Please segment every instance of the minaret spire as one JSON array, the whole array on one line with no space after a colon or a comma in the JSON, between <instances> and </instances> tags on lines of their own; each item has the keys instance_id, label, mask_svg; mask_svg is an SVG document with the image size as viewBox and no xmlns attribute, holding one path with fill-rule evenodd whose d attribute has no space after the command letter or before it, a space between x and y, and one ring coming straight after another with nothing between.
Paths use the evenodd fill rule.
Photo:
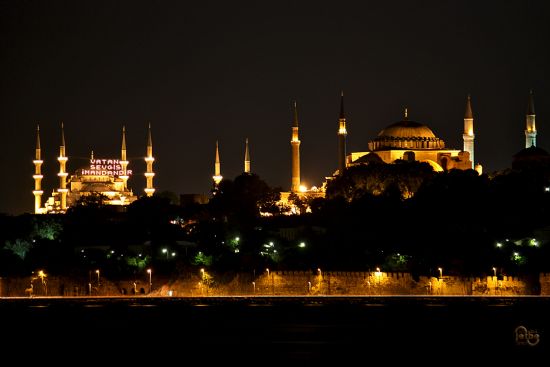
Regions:
<instances>
[{"instance_id":1,"label":"minaret spire","mask_svg":"<svg viewBox=\"0 0 550 367\"><path fill-rule=\"evenodd\" d=\"M526 128L525 132L526 140L526 149L532 146L536 146L536 139L537 133L535 121L534 95L532 88L529 94L528 101L526 117Z\"/></svg>"},{"instance_id":2,"label":"minaret spire","mask_svg":"<svg viewBox=\"0 0 550 367\"><path fill-rule=\"evenodd\" d=\"M223 178L221 174L221 165L220 161L219 150L218 142L216 139L215 165L215 172L213 177L212 177L214 182L215 188L221 182Z\"/></svg>"},{"instance_id":3,"label":"minaret spire","mask_svg":"<svg viewBox=\"0 0 550 367\"><path fill-rule=\"evenodd\" d=\"M249 174L251 170L251 163L249 149L249 145L248 138L246 138L245 143L245 148L244 167L244 173L248 173Z\"/></svg>"},{"instance_id":4,"label":"minaret spire","mask_svg":"<svg viewBox=\"0 0 550 367\"><path fill-rule=\"evenodd\" d=\"M35 166L35 173L33 176L35 183L35 187L33 193L35 200L35 206L34 210L35 214L41 214L45 212L42 207L41 198L43 191L41 188L41 181L43 177L41 173L41 166L43 162L41 158L40 129L37 123L36 137L35 160L32 161Z\"/></svg>"},{"instance_id":5,"label":"minaret spire","mask_svg":"<svg viewBox=\"0 0 550 367\"><path fill-rule=\"evenodd\" d=\"M294 99L293 104L293 113L294 117L292 125L292 136L291 140L292 154L292 173L291 188L291 192L299 192L301 182L300 179L300 151L299 128L297 108L297 103Z\"/></svg>"},{"instance_id":6,"label":"minaret spire","mask_svg":"<svg viewBox=\"0 0 550 367\"><path fill-rule=\"evenodd\" d=\"M347 134L346 125L346 121L344 109L344 94L341 90L341 102L339 119L338 140L338 171L339 175L343 174L346 167L346 138Z\"/></svg>"},{"instance_id":7,"label":"minaret spire","mask_svg":"<svg viewBox=\"0 0 550 367\"><path fill-rule=\"evenodd\" d=\"M151 123L149 122L148 126L147 149L147 157L146 155L145 160L147 167L145 174L146 180L146 187L144 190L147 196L150 197L154 194L155 190L153 186L153 179L155 175L153 171L153 164L155 160L153 156L152 136L151 131Z\"/></svg>"},{"instance_id":8,"label":"minaret spire","mask_svg":"<svg viewBox=\"0 0 550 367\"><path fill-rule=\"evenodd\" d=\"M473 116L471 104L471 98L470 94L468 94L466 103L464 119L463 145L463 151L468 152L470 156L471 168L474 168L474 142L475 136L474 132L473 121L474 121Z\"/></svg>"},{"instance_id":9,"label":"minaret spire","mask_svg":"<svg viewBox=\"0 0 550 367\"><path fill-rule=\"evenodd\" d=\"M59 187L57 190L60 196L60 211L65 212L67 208L67 196L68 190L66 186L68 173L66 171L66 164L68 160L66 153L66 149L64 133L64 125L61 121L61 143L59 153L58 161L60 166L58 175L59 179Z\"/></svg>"},{"instance_id":10,"label":"minaret spire","mask_svg":"<svg viewBox=\"0 0 550 367\"><path fill-rule=\"evenodd\" d=\"M127 170L127 165L128 167L129 162L127 159L126 138L126 134L125 125L123 125L122 130L121 156L120 164L123 172L123 174L118 176L123 180L124 184L124 189L127 189L127 182L129 178Z\"/></svg>"}]
</instances>

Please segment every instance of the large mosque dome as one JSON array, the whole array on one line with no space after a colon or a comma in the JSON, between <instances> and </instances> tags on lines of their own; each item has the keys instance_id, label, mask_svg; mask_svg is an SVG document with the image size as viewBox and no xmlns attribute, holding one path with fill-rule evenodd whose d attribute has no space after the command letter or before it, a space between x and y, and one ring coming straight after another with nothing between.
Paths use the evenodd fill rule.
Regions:
<instances>
[{"instance_id":1,"label":"large mosque dome","mask_svg":"<svg viewBox=\"0 0 550 367\"><path fill-rule=\"evenodd\" d=\"M443 140L437 137L427 125L413 121L403 120L394 123L388 126L379 132L378 136L369 142L369 149L372 151L390 149L441 149L445 148L445 144Z\"/></svg>"},{"instance_id":2,"label":"large mosque dome","mask_svg":"<svg viewBox=\"0 0 550 367\"><path fill-rule=\"evenodd\" d=\"M427 126L423 124L417 122L411 121L400 121L390 125L381 131L378 136L388 137L407 138L421 137L424 138L434 138L436 137L432 130Z\"/></svg>"}]
</instances>

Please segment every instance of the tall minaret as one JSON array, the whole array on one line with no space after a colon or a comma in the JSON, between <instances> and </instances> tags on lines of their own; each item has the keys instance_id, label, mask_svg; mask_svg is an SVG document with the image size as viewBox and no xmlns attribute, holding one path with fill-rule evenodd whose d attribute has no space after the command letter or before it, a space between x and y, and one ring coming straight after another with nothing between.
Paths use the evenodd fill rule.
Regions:
<instances>
[{"instance_id":1,"label":"tall minaret","mask_svg":"<svg viewBox=\"0 0 550 367\"><path fill-rule=\"evenodd\" d=\"M36 145L35 154L35 160L32 161L35 166L35 173L33 176L35 183L35 188L33 192L35 199L35 208L34 210L35 214L39 214L43 213L42 209L41 198L43 191L41 188L41 181L43 177L41 173L41 165L44 163L41 159L41 155L40 134L39 125L37 125Z\"/></svg>"},{"instance_id":2,"label":"tall minaret","mask_svg":"<svg viewBox=\"0 0 550 367\"><path fill-rule=\"evenodd\" d=\"M471 98L469 93L467 99L464 118L463 146L463 151L468 152L470 156L471 168L474 168L474 139L475 139L473 123L474 120L471 105Z\"/></svg>"},{"instance_id":3,"label":"tall minaret","mask_svg":"<svg viewBox=\"0 0 550 367\"><path fill-rule=\"evenodd\" d=\"M342 90L341 95L341 105L339 118L338 141L338 167L339 175L343 174L346 167L346 138L347 134L346 125L346 121L344 111L344 95Z\"/></svg>"},{"instance_id":4,"label":"tall minaret","mask_svg":"<svg viewBox=\"0 0 550 367\"><path fill-rule=\"evenodd\" d=\"M296 101L293 101L293 111L294 117L292 127L292 137L291 141L292 153L292 173L291 192L299 192L300 186L300 148L299 131L298 120L297 105Z\"/></svg>"},{"instance_id":5,"label":"tall minaret","mask_svg":"<svg viewBox=\"0 0 550 367\"><path fill-rule=\"evenodd\" d=\"M251 162L250 158L249 147L248 138L246 138L245 143L245 148L244 167L244 173L245 173L249 174L251 170Z\"/></svg>"},{"instance_id":6,"label":"tall minaret","mask_svg":"<svg viewBox=\"0 0 550 367\"><path fill-rule=\"evenodd\" d=\"M151 197L155 191L155 189L153 186L153 177L156 175L153 171L153 162L154 162L152 142L151 129L151 125L149 122L148 129L147 152L147 157L146 155L145 160L147 167L145 174L146 180L146 187L144 190L147 196Z\"/></svg>"},{"instance_id":7,"label":"tall minaret","mask_svg":"<svg viewBox=\"0 0 550 367\"><path fill-rule=\"evenodd\" d=\"M66 153L65 146L64 129L64 125L61 121L61 142L58 160L60 166L58 175L59 179L59 187L57 190L60 195L60 199L61 205L60 210L65 211L67 207L67 194L68 190L66 186L68 173L66 171L66 164L68 160Z\"/></svg>"},{"instance_id":8,"label":"tall minaret","mask_svg":"<svg viewBox=\"0 0 550 367\"><path fill-rule=\"evenodd\" d=\"M127 182L129 177L127 174L127 167L129 163L127 159L126 140L125 126L123 124L122 133L121 158L120 163L122 167L123 175L119 175L119 179L120 178L123 180L124 184L124 189L127 189Z\"/></svg>"},{"instance_id":9,"label":"tall minaret","mask_svg":"<svg viewBox=\"0 0 550 367\"><path fill-rule=\"evenodd\" d=\"M221 167L219 154L218 141L216 141L215 163L215 172L213 178L212 176L215 186L216 186L221 182L223 178L221 174Z\"/></svg>"},{"instance_id":10,"label":"tall minaret","mask_svg":"<svg viewBox=\"0 0 550 367\"><path fill-rule=\"evenodd\" d=\"M537 134L535 122L535 118L534 99L533 90L530 90L528 101L527 111L526 116L526 128L525 132L526 140L526 149L532 146L536 146L536 138Z\"/></svg>"}]
</instances>

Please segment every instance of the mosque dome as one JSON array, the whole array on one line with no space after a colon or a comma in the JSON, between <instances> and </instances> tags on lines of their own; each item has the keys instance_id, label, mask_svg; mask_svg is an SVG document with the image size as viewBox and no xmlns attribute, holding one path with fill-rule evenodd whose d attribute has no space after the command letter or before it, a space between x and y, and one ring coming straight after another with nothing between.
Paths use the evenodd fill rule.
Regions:
<instances>
[{"instance_id":1,"label":"mosque dome","mask_svg":"<svg viewBox=\"0 0 550 367\"><path fill-rule=\"evenodd\" d=\"M379 132L378 136L381 137L409 138L436 138L436 137L432 130L427 126L418 122L410 121L405 120L394 123Z\"/></svg>"},{"instance_id":2,"label":"mosque dome","mask_svg":"<svg viewBox=\"0 0 550 367\"><path fill-rule=\"evenodd\" d=\"M371 151L391 149L414 149L419 150L428 149L441 149L445 148L445 144L443 140L437 137L427 125L406 119L394 123L388 126L379 132L378 136L369 142L369 148Z\"/></svg>"},{"instance_id":3,"label":"mosque dome","mask_svg":"<svg viewBox=\"0 0 550 367\"><path fill-rule=\"evenodd\" d=\"M517 170L528 169L537 169L550 170L550 154L545 150L539 147L531 146L531 147L523 149L514 155L512 163L512 168Z\"/></svg>"}]
</instances>

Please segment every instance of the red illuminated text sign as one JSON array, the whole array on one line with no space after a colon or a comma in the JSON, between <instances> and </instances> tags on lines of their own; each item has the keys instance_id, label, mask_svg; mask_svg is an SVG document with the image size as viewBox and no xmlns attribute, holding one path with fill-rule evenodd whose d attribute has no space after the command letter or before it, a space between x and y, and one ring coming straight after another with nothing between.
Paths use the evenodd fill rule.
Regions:
<instances>
[{"instance_id":1,"label":"red illuminated text sign","mask_svg":"<svg viewBox=\"0 0 550 367\"><path fill-rule=\"evenodd\" d=\"M82 169L82 175L107 176L129 176L132 174L132 170L124 170L120 160L116 159L90 159L90 165L89 169Z\"/></svg>"}]
</instances>

